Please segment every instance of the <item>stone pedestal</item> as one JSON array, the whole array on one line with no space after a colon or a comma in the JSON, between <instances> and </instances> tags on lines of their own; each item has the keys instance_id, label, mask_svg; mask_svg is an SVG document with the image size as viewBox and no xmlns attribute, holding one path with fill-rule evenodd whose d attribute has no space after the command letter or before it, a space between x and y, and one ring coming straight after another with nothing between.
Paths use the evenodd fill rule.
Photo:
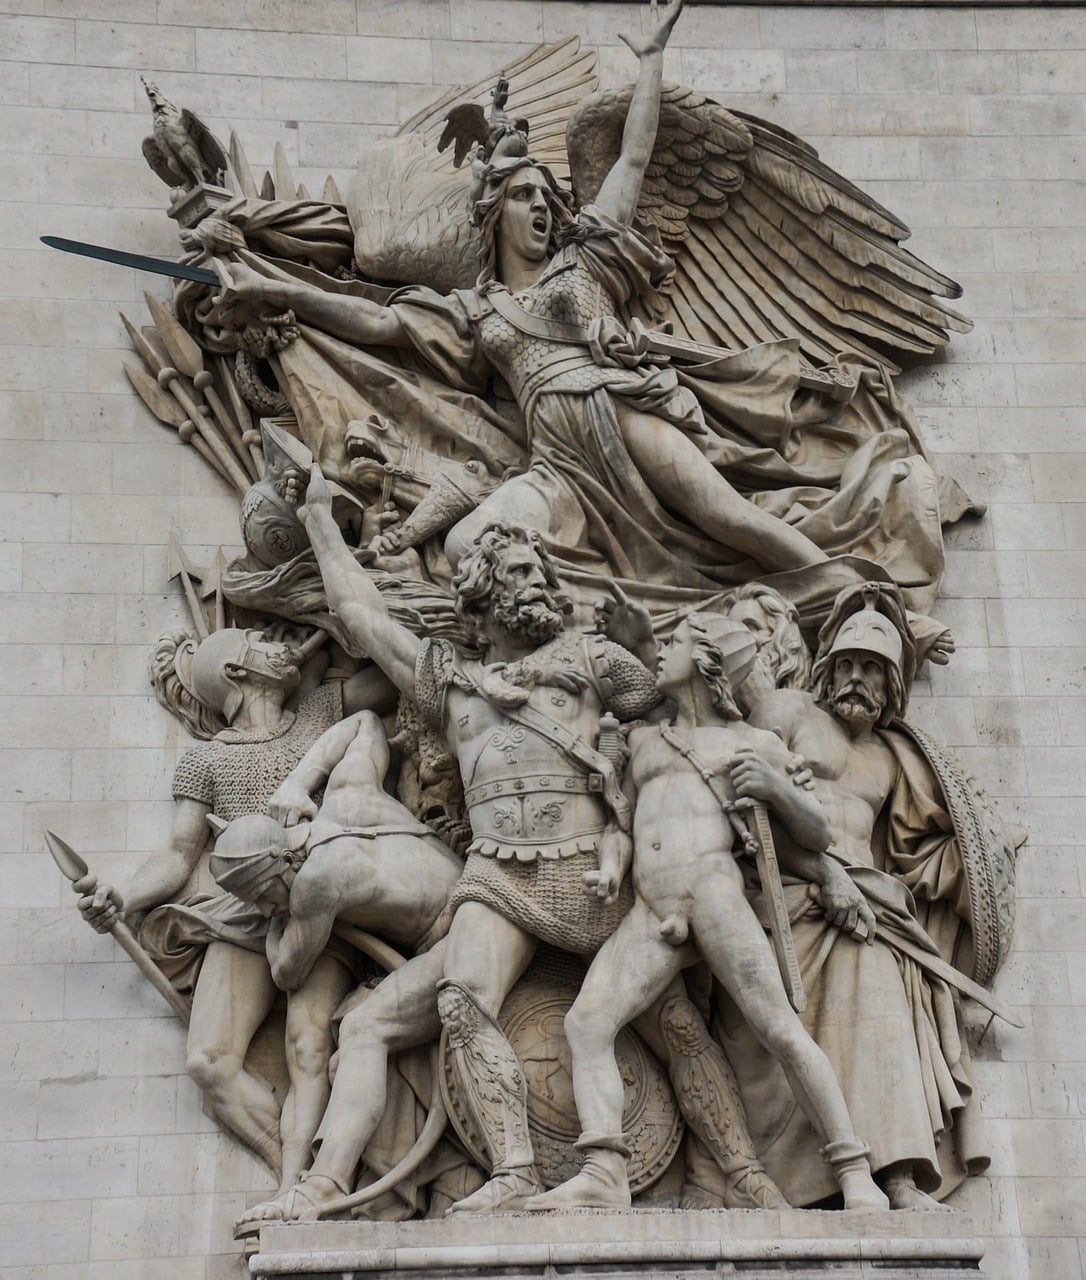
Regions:
<instances>
[{"instance_id":1,"label":"stone pedestal","mask_svg":"<svg viewBox=\"0 0 1086 1280\"><path fill-rule=\"evenodd\" d=\"M380 1280L469 1276L498 1280L549 1278L576 1273L578 1280L691 1277L741 1277L745 1280L954 1280L982 1276L983 1242L975 1237L972 1218L954 1211L877 1213L800 1211L771 1212L733 1211L686 1213L664 1210L626 1211L588 1210L565 1214L523 1214L401 1223L333 1222L266 1227L249 1265L255 1279L318 1277L323 1280Z\"/></svg>"}]
</instances>

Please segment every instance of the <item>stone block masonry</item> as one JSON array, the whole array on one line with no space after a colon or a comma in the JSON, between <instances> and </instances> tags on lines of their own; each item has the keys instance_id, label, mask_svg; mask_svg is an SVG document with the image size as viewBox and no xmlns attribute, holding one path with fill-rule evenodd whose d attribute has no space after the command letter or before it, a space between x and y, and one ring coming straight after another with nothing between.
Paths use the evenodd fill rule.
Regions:
<instances>
[{"instance_id":1,"label":"stone block masonry","mask_svg":"<svg viewBox=\"0 0 1086 1280\"><path fill-rule=\"evenodd\" d=\"M142 682L149 641L183 616L177 586L166 583L166 541L236 544L236 501L135 399L120 370L131 354L114 312L147 322L141 291L165 289L128 271L61 258L36 241L49 232L156 254L172 251L161 187L138 155L148 121L140 71L224 135L235 126L255 166L270 166L279 139L311 192L331 173L345 190L361 145L458 81L498 67L540 39L587 33L607 85L629 79L632 64L613 34L645 21L646 5L545 0L185 0L0 0L0 369L0 585L6 596L0 616L0 872L0 1280L238 1280L246 1273L229 1227L268 1176L203 1114L176 1025L111 941L75 927L72 895L45 860L40 828L63 831L104 877L123 878L166 834L169 775L184 741ZM686 13L669 48L666 75L794 130L911 225L916 254L967 284L960 308L977 322L940 365L909 372L901 382L938 464L990 505L987 517L952 530L944 611L960 637L954 662L929 674L914 691L915 719L954 748L1032 839L1022 853L1017 950L996 988L1028 1024L1020 1031L993 1024L976 1046L978 1086L996 1140L993 1168L958 1198L986 1243L985 1272L995 1280L1083 1280L1086 1243L1086 1030L1082 941L1086 919L1086 639L1086 379L1086 205L1081 167L1086 106L1086 10L1077 8L723 7L701 2Z\"/></svg>"}]
</instances>

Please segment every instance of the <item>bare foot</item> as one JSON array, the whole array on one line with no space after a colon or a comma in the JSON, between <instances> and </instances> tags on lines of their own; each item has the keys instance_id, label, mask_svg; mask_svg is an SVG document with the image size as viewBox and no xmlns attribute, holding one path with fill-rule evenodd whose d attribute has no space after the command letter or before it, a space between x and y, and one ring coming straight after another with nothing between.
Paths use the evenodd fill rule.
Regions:
<instances>
[{"instance_id":1,"label":"bare foot","mask_svg":"<svg viewBox=\"0 0 1086 1280\"><path fill-rule=\"evenodd\" d=\"M237 1221L234 1228L234 1239L241 1239L257 1234L264 1225L277 1222L315 1220L320 1217L322 1207L348 1193L331 1176L304 1172L297 1183L271 1199L254 1206L245 1212Z\"/></svg>"}]
</instances>

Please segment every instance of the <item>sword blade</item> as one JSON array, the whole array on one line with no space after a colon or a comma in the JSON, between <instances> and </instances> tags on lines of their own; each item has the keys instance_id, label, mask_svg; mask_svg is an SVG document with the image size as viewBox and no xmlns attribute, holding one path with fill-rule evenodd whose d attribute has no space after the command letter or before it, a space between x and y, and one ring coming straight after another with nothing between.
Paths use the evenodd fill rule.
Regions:
<instances>
[{"instance_id":1,"label":"sword blade","mask_svg":"<svg viewBox=\"0 0 1086 1280\"><path fill-rule=\"evenodd\" d=\"M42 236L40 241L50 247L70 253L174 278L219 286L221 283L218 276L211 270L161 259L53 236Z\"/></svg>"}]
</instances>

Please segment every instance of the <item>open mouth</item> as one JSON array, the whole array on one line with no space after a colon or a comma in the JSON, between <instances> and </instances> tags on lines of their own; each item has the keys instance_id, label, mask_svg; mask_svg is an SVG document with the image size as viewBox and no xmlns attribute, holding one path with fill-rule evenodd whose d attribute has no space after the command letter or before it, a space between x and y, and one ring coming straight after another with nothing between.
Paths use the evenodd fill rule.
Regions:
<instances>
[{"instance_id":1,"label":"open mouth","mask_svg":"<svg viewBox=\"0 0 1086 1280\"><path fill-rule=\"evenodd\" d=\"M533 231L542 236L549 234L549 219L544 215L538 215L532 218L531 224Z\"/></svg>"},{"instance_id":2,"label":"open mouth","mask_svg":"<svg viewBox=\"0 0 1086 1280\"><path fill-rule=\"evenodd\" d=\"M375 443L363 436L356 435L347 437L347 454L353 460L367 459L383 465L387 461L387 457Z\"/></svg>"}]
</instances>

